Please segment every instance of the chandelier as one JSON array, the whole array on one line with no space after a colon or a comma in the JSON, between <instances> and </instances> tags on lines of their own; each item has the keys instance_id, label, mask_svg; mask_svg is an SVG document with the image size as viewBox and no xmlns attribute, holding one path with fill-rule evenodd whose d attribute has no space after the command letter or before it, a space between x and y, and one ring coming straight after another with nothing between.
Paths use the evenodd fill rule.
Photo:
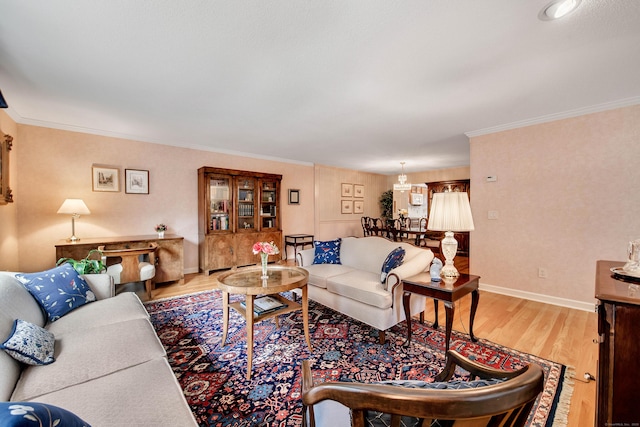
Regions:
<instances>
[{"instance_id":1,"label":"chandelier","mask_svg":"<svg viewBox=\"0 0 640 427\"><path fill-rule=\"evenodd\" d=\"M399 184L394 184L393 188L395 191L399 191L403 192L406 191L410 191L411 189L412 184L406 182L407 178L406 174L404 172L404 166L405 162L401 162L400 161L402 170L400 175L398 177Z\"/></svg>"}]
</instances>

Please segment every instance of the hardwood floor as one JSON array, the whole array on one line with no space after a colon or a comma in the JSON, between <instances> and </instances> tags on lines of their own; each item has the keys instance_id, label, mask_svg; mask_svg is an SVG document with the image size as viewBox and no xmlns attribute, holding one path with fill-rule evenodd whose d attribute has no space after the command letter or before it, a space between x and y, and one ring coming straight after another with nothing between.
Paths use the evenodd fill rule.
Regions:
<instances>
[{"instance_id":1,"label":"hardwood floor","mask_svg":"<svg viewBox=\"0 0 640 427\"><path fill-rule=\"evenodd\" d=\"M597 316L595 312L588 312L487 292L481 290L479 304L474 324L474 332L477 337L561 363L574 368L576 377L567 426L594 426L595 414L596 385L595 381L582 382L584 373L588 372L595 376L599 346L592 341L597 338ZM153 299L159 299L216 288L214 277L200 274L185 275L185 284L161 286L153 292ZM466 297L456 302L453 329L462 332L468 332L470 303L471 297ZM468 273L468 259L456 256L455 265L461 272ZM434 321L433 304L429 300L426 307L426 320ZM445 317L443 304L439 304L439 317L442 323Z\"/></svg>"}]
</instances>

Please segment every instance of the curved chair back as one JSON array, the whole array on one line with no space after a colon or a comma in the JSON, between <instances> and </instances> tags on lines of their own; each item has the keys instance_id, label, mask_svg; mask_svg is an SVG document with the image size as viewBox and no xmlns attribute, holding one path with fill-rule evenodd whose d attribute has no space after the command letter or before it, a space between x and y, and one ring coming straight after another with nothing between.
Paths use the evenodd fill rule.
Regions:
<instances>
[{"instance_id":1,"label":"curved chair back","mask_svg":"<svg viewBox=\"0 0 640 427\"><path fill-rule=\"evenodd\" d=\"M351 411L351 426L363 427L375 419L386 420L382 425L399 426L401 422L428 427L434 425L456 426L460 425L477 427L484 426L516 427L525 425L536 398L543 390L544 374L540 366L531 364L517 371L506 371L489 368L472 361L451 350L447 354L447 367L436 377L436 381L448 381L453 375L456 365L470 372L473 378L488 380L495 379L494 383L475 388L458 389L412 388L396 385L370 384L346 382L326 382L314 385L308 359L303 362L302 398L303 402L303 425L315 427L344 425L345 420L336 419L335 414L345 414L345 407ZM326 405L337 402L341 405L336 406ZM346 426L350 412L346 411ZM323 420L322 424L316 423L316 418ZM320 410L327 413L319 414Z\"/></svg>"},{"instance_id":2,"label":"curved chair back","mask_svg":"<svg viewBox=\"0 0 640 427\"><path fill-rule=\"evenodd\" d=\"M114 279L114 284L122 284L134 282L144 282L147 295L151 299L151 292L154 286L153 279L155 276L156 252L158 247L157 243L151 242L143 246L132 248L125 248L113 247L105 245L99 246L98 250L102 252L103 256L103 261L107 267L107 274L111 275Z\"/></svg>"}]
</instances>

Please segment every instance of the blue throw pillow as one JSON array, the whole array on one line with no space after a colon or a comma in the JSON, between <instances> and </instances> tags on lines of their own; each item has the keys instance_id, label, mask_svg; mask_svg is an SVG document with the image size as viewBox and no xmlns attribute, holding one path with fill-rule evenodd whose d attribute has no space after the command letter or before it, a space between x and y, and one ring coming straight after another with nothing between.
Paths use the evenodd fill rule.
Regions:
<instances>
[{"instance_id":1,"label":"blue throw pillow","mask_svg":"<svg viewBox=\"0 0 640 427\"><path fill-rule=\"evenodd\" d=\"M90 425L72 413L66 410L53 405L34 402L0 402L0 425L4 427L28 427L47 426L70 427L90 427Z\"/></svg>"},{"instance_id":2,"label":"blue throw pillow","mask_svg":"<svg viewBox=\"0 0 640 427\"><path fill-rule=\"evenodd\" d=\"M385 283L388 273L395 268L401 265L403 261L405 255L405 251L402 247L398 247L389 253L382 266L381 277L381 283Z\"/></svg>"},{"instance_id":3,"label":"blue throw pillow","mask_svg":"<svg viewBox=\"0 0 640 427\"><path fill-rule=\"evenodd\" d=\"M20 319L16 319L9 337L0 345L0 348L4 350L15 359L23 363L31 365L46 365L54 362L54 352L55 338L53 334L45 329L33 324Z\"/></svg>"},{"instance_id":4,"label":"blue throw pillow","mask_svg":"<svg viewBox=\"0 0 640 427\"><path fill-rule=\"evenodd\" d=\"M340 257L341 238L330 241L314 241L315 253L313 264L341 264Z\"/></svg>"},{"instance_id":5,"label":"blue throw pillow","mask_svg":"<svg viewBox=\"0 0 640 427\"><path fill-rule=\"evenodd\" d=\"M71 264L66 263L57 267L43 272L24 274L17 274L16 277L34 297L47 314L49 321L53 322L76 308L88 303L95 301L96 297L85 280L83 280Z\"/></svg>"}]
</instances>

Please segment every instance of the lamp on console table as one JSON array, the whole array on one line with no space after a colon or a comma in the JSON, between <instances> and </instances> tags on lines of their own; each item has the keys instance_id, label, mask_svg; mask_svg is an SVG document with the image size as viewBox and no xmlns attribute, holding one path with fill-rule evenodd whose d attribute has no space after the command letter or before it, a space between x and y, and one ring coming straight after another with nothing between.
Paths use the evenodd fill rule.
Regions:
<instances>
[{"instance_id":1,"label":"lamp on console table","mask_svg":"<svg viewBox=\"0 0 640 427\"><path fill-rule=\"evenodd\" d=\"M61 206L57 212L59 214L71 214L72 226L72 233L71 237L66 241L75 242L81 240L75 236L75 219L80 217L80 215L89 215L90 211L82 199L66 199Z\"/></svg>"},{"instance_id":2,"label":"lamp on console table","mask_svg":"<svg viewBox=\"0 0 640 427\"><path fill-rule=\"evenodd\" d=\"M441 243L442 252L445 258L445 264L441 272L442 277L447 278L454 278L460 275L454 265L454 258L457 252L458 243L454 236L454 232L464 232L474 230L474 226L467 192L446 192L444 193L434 193L432 199L427 229L435 231L445 231L445 236Z\"/></svg>"}]
</instances>

